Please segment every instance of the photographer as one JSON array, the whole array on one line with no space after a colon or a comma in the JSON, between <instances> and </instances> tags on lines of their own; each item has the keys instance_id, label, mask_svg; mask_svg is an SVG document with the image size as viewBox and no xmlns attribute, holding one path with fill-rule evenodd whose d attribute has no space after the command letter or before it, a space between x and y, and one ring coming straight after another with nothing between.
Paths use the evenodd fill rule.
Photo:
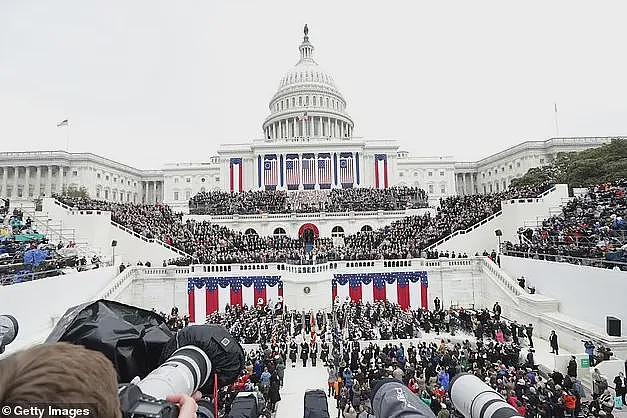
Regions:
<instances>
[{"instance_id":1,"label":"photographer","mask_svg":"<svg viewBox=\"0 0 627 418\"><path fill-rule=\"evenodd\" d=\"M97 416L103 418L121 418L122 414L118 394L117 374L111 362L102 354L80 346L63 343L40 345L14 354L0 361L0 405L19 404L26 406L45 403L69 406L89 405L96 408ZM182 393L168 397L168 401L179 404L180 409L179 418L196 418L197 407L195 399ZM194 398L199 399L198 392Z\"/></svg>"}]
</instances>

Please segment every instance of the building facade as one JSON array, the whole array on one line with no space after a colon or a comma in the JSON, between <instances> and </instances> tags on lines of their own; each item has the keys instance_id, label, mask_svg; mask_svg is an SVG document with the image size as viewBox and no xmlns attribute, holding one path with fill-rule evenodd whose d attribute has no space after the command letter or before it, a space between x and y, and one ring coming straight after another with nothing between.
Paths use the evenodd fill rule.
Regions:
<instances>
[{"instance_id":1,"label":"building facade","mask_svg":"<svg viewBox=\"0 0 627 418\"><path fill-rule=\"evenodd\" d=\"M330 74L317 63L314 57L314 48L305 25L305 35L300 45L298 61L280 80L278 89L269 102L269 114L261 125L262 138L246 142L220 145L217 154L202 162L168 164L157 170L141 170L89 153L72 153L60 151L26 152L0 152L0 198L27 199L49 196L69 188L84 188L91 198L119 202L148 203L163 202L185 211L189 199L199 192L215 190L238 192L252 190L309 190L362 187L386 188L395 185L418 187L426 190L432 200L455 194L490 193L505 190L514 178L521 176L531 168L549 164L559 152L579 151L608 143L612 138L554 138L544 141L528 141L475 162L456 162L452 156L425 157L412 155L399 149L398 142L392 139L370 139L354 136L355 123L348 112L347 101Z\"/></svg>"},{"instance_id":2,"label":"building facade","mask_svg":"<svg viewBox=\"0 0 627 418\"><path fill-rule=\"evenodd\" d=\"M573 137L569 138L553 138L543 141L527 141L485 158L476 162L461 162L455 163L455 181L457 194L493 193L507 190L513 179L523 176L529 169L548 165L553 162L559 153L578 152L610 143L613 138L609 137Z\"/></svg>"}]
</instances>

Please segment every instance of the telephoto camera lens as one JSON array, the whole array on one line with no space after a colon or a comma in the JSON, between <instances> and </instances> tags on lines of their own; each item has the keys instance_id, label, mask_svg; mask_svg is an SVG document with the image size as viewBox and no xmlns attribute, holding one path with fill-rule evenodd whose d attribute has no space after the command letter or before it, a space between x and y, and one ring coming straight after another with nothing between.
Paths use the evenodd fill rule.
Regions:
<instances>
[{"instance_id":1,"label":"telephoto camera lens","mask_svg":"<svg viewBox=\"0 0 627 418\"><path fill-rule=\"evenodd\" d=\"M499 393L495 391L477 377L471 374L462 373L455 376L451 382L450 389L450 396L455 408L467 418L508 418L517 417L521 418L517 410L505 401Z\"/></svg>"},{"instance_id":2,"label":"telephoto camera lens","mask_svg":"<svg viewBox=\"0 0 627 418\"><path fill-rule=\"evenodd\" d=\"M19 327L16 318L10 315L0 315L0 354L4 352L5 346L13 342L17 335Z\"/></svg>"},{"instance_id":3,"label":"telephoto camera lens","mask_svg":"<svg viewBox=\"0 0 627 418\"><path fill-rule=\"evenodd\" d=\"M206 383L211 372L211 363L206 353L197 347L192 345L188 345L178 349L160 366L149 374L137 384L143 394L149 395L155 398L164 400L169 395L181 393L191 395Z\"/></svg>"}]
</instances>

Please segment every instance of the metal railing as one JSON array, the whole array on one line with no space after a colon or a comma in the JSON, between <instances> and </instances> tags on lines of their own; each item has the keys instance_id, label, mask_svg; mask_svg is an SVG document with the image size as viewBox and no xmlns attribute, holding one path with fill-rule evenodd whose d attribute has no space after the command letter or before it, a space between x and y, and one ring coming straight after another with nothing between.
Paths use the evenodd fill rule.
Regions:
<instances>
[{"instance_id":1,"label":"metal railing","mask_svg":"<svg viewBox=\"0 0 627 418\"><path fill-rule=\"evenodd\" d=\"M186 257L192 257L189 254L173 246L158 239L153 238L149 238L134 231L112 220L110 222L111 225L132 235L148 243L155 243L164 247L174 252L181 256ZM80 210L67 205L61 202L54 198L54 203L62 207L74 215L99 215L110 211L94 210Z\"/></svg>"},{"instance_id":2,"label":"metal railing","mask_svg":"<svg viewBox=\"0 0 627 418\"><path fill-rule=\"evenodd\" d=\"M90 271L99 268L110 266L111 262L99 262L95 268L94 265L71 267L67 267L64 269L55 269L40 271L15 274L0 277L0 286L4 286L38 280L51 277L55 277L67 274L66 268L76 268L77 272Z\"/></svg>"},{"instance_id":3,"label":"metal railing","mask_svg":"<svg viewBox=\"0 0 627 418\"><path fill-rule=\"evenodd\" d=\"M547 254L532 251L526 252L507 250L505 249L501 254L516 257L534 259L543 261L560 262L564 262L577 265L593 267L608 268L619 268L620 270L627 271L627 262L622 262L596 258L589 258L569 256L565 255Z\"/></svg>"},{"instance_id":4,"label":"metal railing","mask_svg":"<svg viewBox=\"0 0 627 418\"><path fill-rule=\"evenodd\" d=\"M501 210L484 219L478 222L466 229L458 230L439 240L433 244L429 245L425 250L430 250L438 246L459 235L462 235L468 233L501 215L502 215L502 210Z\"/></svg>"},{"instance_id":5,"label":"metal railing","mask_svg":"<svg viewBox=\"0 0 627 418\"><path fill-rule=\"evenodd\" d=\"M149 238L130 229L112 220L110 222L111 225L132 235L135 237L140 239L148 243L155 243L164 247L184 257L191 257L191 255L173 246L158 239L153 238Z\"/></svg>"}]
</instances>

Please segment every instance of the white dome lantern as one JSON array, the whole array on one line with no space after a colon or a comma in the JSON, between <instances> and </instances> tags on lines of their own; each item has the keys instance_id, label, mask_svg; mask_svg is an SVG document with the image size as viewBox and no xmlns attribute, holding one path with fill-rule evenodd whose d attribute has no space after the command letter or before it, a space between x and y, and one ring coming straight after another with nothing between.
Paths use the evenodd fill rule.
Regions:
<instances>
[{"instance_id":1,"label":"white dome lantern","mask_svg":"<svg viewBox=\"0 0 627 418\"><path fill-rule=\"evenodd\" d=\"M319 139L348 139L352 136L354 124L351 118L346 112L346 101L335 84L333 77L318 65L313 56L314 47L309 41L307 24L304 29L305 36L299 48L300 58L296 65L292 68L281 78L278 89L269 104L270 114L263 123L264 138L269 141L282 140L293 141Z\"/></svg>"}]
</instances>

